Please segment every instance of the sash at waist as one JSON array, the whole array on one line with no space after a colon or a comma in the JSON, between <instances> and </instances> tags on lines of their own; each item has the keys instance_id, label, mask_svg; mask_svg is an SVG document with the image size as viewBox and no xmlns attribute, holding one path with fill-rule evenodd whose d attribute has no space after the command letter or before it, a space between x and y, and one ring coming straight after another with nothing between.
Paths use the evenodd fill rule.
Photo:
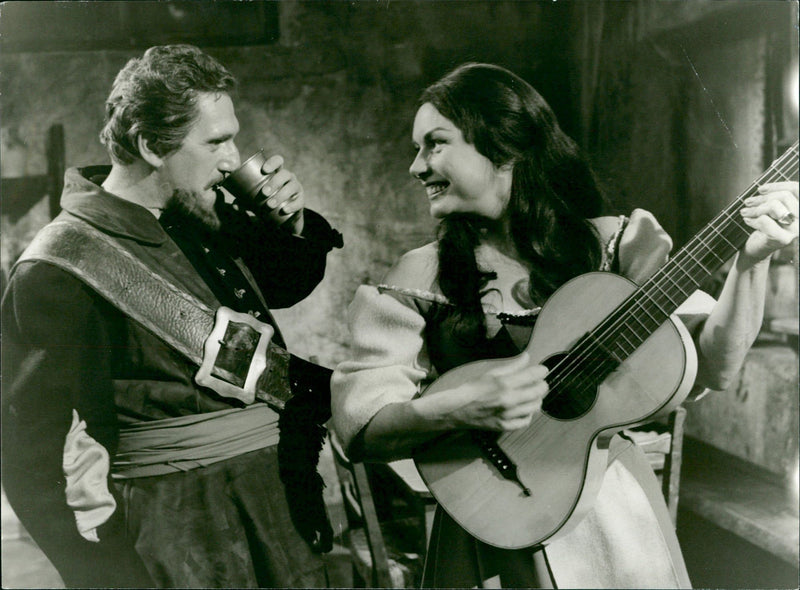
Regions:
<instances>
[{"instance_id":1,"label":"sash at waist","mask_svg":"<svg viewBox=\"0 0 800 590\"><path fill-rule=\"evenodd\" d=\"M278 414L263 403L255 403L240 409L233 409L152 421L145 421L126 425L121 429L119 445L112 467L112 479L122 479L161 475L203 467L230 458L277 444L279 440Z\"/></svg>"}]
</instances>

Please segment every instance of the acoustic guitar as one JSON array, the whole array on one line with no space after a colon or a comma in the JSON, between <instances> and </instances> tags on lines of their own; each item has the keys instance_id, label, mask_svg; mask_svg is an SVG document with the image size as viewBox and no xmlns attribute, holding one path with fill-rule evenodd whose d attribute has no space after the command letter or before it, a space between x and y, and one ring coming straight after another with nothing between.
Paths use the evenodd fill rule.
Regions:
<instances>
[{"instance_id":1,"label":"acoustic guitar","mask_svg":"<svg viewBox=\"0 0 800 590\"><path fill-rule=\"evenodd\" d=\"M609 439L619 430L644 423L677 407L686 397L696 377L696 351L687 330L673 313L695 290L741 248L753 230L744 224L738 212L745 198L755 194L761 184L794 179L798 169L797 143L641 286L612 273L597 272L580 275L561 286L543 306L526 349L532 362L547 365L549 392L527 428L501 433L479 430L461 430L442 436L420 450L413 458L424 481L443 509L473 536L493 546L513 549L545 544L572 529L591 508L606 470ZM488 359L465 364L443 374L422 393L425 397L470 381L514 359Z\"/></svg>"}]
</instances>

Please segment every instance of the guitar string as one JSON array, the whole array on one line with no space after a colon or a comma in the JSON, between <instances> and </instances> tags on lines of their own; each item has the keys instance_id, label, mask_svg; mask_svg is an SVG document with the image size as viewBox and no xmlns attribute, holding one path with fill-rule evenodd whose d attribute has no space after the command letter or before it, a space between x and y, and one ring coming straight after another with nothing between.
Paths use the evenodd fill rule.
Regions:
<instances>
[{"instance_id":1,"label":"guitar string","mask_svg":"<svg viewBox=\"0 0 800 590\"><path fill-rule=\"evenodd\" d=\"M639 290L626 302L620 305L614 313L590 333L593 338L584 342L588 342L588 350L586 350L587 346L578 345L569 352L573 354L571 361L572 367L566 366L562 363L553 368L556 372L566 370L566 373L562 373L565 378L571 376L569 370L573 368L577 362L581 362L581 357L573 353L582 352L591 353L592 349L591 345L593 341L601 344L599 347L595 345L594 350L607 350L602 346L608 338L610 333L613 338L614 330L618 331L620 325L626 325L625 317L635 310L637 306L645 310L645 306L638 300L642 298L649 298L654 301L658 300L651 295L648 295L648 286L652 286L651 283L657 284L661 278L657 275L664 275L667 271L662 269L647 282L643 288ZM673 266L682 269L680 255L673 259ZM662 321L656 322L655 329L665 321L670 314L664 313L664 317ZM703 268L701 263L697 259L690 251L688 256ZM698 238L702 246L705 246L702 231ZM738 198L735 206L739 206ZM768 171L762 178L771 172ZM678 255L685 251L683 249ZM793 164L790 168L794 168ZM647 328L643 323L643 327ZM749 235L749 230L746 235Z\"/></svg>"},{"instance_id":2,"label":"guitar string","mask_svg":"<svg viewBox=\"0 0 800 590\"><path fill-rule=\"evenodd\" d=\"M692 242L697 242L698 247L704 247L708 254L709 250L707 243L710 234L717 234L718 238L734 247L734 253L737 248L716 228L716 222L723 217L727 217L727 226L722 232L733 227L745 232L745 239L753 231L749 227L738 225L738 216L732 215L731 211L737 214L744 198L752 194L762 184L776 180L768 176L776 174L783 179L791 178L797 171L797 143L782 156L737 199L702 230ZM619 306L613 313L589 334L595 334L599 328L599 336L594 338L594 349L604 351L602 344L608 339L621 336L628 340L618 326L626 324L625 316L638 306L644 309L644 303L637 301L639 297L652 300L665 316L664 321L670 316L660 308L657 298L647 294L646 289L655 285L666 297L670 303L675 304L670 295L669 287L665 290L658 288L659 275L670 277L663 266L637 292ZM578 345L568 352L566 360L559 361L551 370L550 374L555 377L551 385L551 390L566 382L568 378L573 378L573 385L584 389L588 384L593 392L598 381L596 376L605 369L596 363L587 372L585 365L586 355L592 352L592 341L583 347L584 342L579 341ZM691 251L692 244L678 252L671 265L686 272L681 266L681 258L690 258L697 262L696 252ZM523 430L504 434L504 448L511 448L524 433L531 432L533 428L529 427ZM565 392L560 390L553 392L555 398L563 396ZM680 295L686 297L687 293L677 284ZM539 415L530 426L545 418ZM584 369L580 371L578 365L583 365ZM664 322L660 321L655 329ZM788 168L784 168L788 160Z\"/></svg>"},{"instance_id":3,"label":"guitar string","mask_svg":"<svg viewBox=\"0 0 800 590\"><path fill-rule=\"evenodd\" d=\"M709 267L719 266L737 250L729 247L733 243L726 238L726 233L736 240L732 233L738 231L742 244L750 232L731 219L718 230L712 223L713 229L699 236L694 245L675 258L670 266L656 276L640 290L635 293L608 318L590 333L583 345L575 347L578 357L588 355L595 358L594 364L576 379L567 370L564 374L579 391L600 382L605 376L600 371L610 372L613 368L609 363L619 363L629 356L639 345L665 322L677 307L674 303L675 286L680 294L686 296L702 282L695 277L709 277L713 274ZM716 241L725 247L728 256L724 258L717 255L714 249L708 246ZM709 241L708 237L712 232L723 238ZM675 284L671 285L663 280L668 277ZM630 344L627 350L623 344L623 340ZM675 274L676 278L672 279L670 274ZM677 275L682 272L684 276Z\"/></svg>"},{"instance_id":4,"label":"guitar string","mask_svg":"<svg viewBox=\"0 0 800 590\"><path fill-rule=\"evenodd\" d=\"M783 160L787 159L795 154L791 152L796 151L796 145L790 150L766 172L744 193L744 196L734 202L733 205L716 217L727 216L729 222L733 221L733 225L746 233L745 238L753 231L748 228L738 225L738 217L732 215L728 210L737 209L741 206L741 200L750 194L760 186L758 183L765 179L768 183L773 180L767 178L770 174L776 172L784 179L788 178L784 173L788 171L790 177L797 172L797 162L796 155L790 166L785 170L781 168L784 164ZM507 433L503 436L504 449L512 450L519 438L531 438L533 435L533 430L531 427L536 425L539 420L543 420L545 416L538 416L532 423L529 428L513 433ZM585 369L578 372L579 379L573 383L578 387L584 387L588 384L593 392L596 384L601 381L596 378L598 368L596 364L588 373ZM623 303L606 321L607 324L609 319L616 315L617 317L606 328L604 336L607 338L609 332L613 332L619 324L625 322L624 318L620 317L627 311L624 308L643 304L634 301L632 296L630 305L626 307ZM564 378L560 381L556 375L556 385L565 382L568 377L574 376L575 373L569 374L573 367L567 367L562 360L560 363L555 366L551 372L557 368L567 371ZM701 234L711 232L718 233L715 227L707 232L703 231L699 236L700 246L705 245L705 239ZM574 355L575 350L571 350L569 354L573 354L574 361L580 362L581 357ZM684 297L688 294L678 287ZM561 392L553 392L556 397L560 396ZM674 260L679 260L677 254ZM526 436L525 433L530 433L530 436ZM712 223L709 227L713 226L713 221ZM728 228L732 225L729 223ZM666 314L665 319L669 316ZM598 370L602 370L601 366ZM603 327L602 324L598 327ZM646 282L645 287L648 286Z\"/></svg>"},{"instance_id":5,"label":"guitar string","mask_svg":"<svg viewBox=\"0 0 800 590\"><path fill-rule=\"evenodd\" d=\"M606 321L605 332L602 331L603 324L600 331L593 332L594 339L600 343L600 350L608 350L607 341L611 332L611 338L618 337L620 332L619 328L620 324L626 324L624 315L636 312L637 308L646 309L648 302L655 304L663 314L661 321L655 321L654 329L658 328L669 316L669 313L663 310L659 301L658 295L656 291L661 280L662 276L654 276L654 278L646 283L644 288L640 289L634 296L630 298L630 302L627 306L623 304L619 309L620 313L615 314L619 317L614 318L612 313L612 322ZM684 270L686 265L681 263L680 256L681 252L685 253L684 260L688 257L698 266L703 269L710 275L702 264L710 256L695 256L694 252L691 248L682 250L674 260L674 266L680 270ZM728 224L726 229L735 228L739 229L744 235L742 240L745 240L753 230L743 225L738 218L730 215L729 210L739 208L739 201L735 206L721 213L728 217ZM711 224L709 231L700 233L698 248L708 250L711 256L716 257L718 262L724 262L724 260L718 257L708 246L708 233L717 232L715 224ZM793 175L796 171L796 160L787 169ZM662 268L657 275L669 276L669 269ZM772 172L776 171L782 174L784 171L779 164ZM732 256L738 248L734 247L730 252L728 257ZM640 344L650 334L646 334L644 339L640 337ZM771 171L768 171L762 178L768 176ZM727 237L724 241L731 244ZM656 289L652 288L655 284ZM709 263L714 260L708 260Z\"/></svg>"},{"instance_id":6,"label":"guitar string","mask_svg":"<svg viewBox=\"0 0 800 590\"><path fill-rule=\"evenodd\" d=\"M773 166L768 170L762 176L757 182L758 182L765 178L772 172L778 171L778 173L782 175L785 171L781 169L784 163L783 160L787 159L793 155L791 152L796 149L796 145L795 147L789 150L780 160L773 164ZM790 171L790 175L796 173L796 157L792 164L789 167ZM553 370L559 368L563 370L565 369L568 371L572 367L566 367L562 361L560 365L556 365ZM727 209L739 208L741 199L737 199L732 206ZM732 217L727 210L722 212L718 217L726 215L731 219L736 219L736 217ZM609 331L613 331L614 327L615 327L613 321L608 327L606 331L606 337L608 332ZM589 376L583 375L583 382L587 381L588 377L592 377L591 373ZM620 321L624 322L625 320L617 319L615 324L619 325ZM594 389L595 380L590 382ZM566 376L572 376L567 371ZM750 191L745 191L745 197L749 192ZM758 186L755 182L754 185L756 189ZM556 385L560 382L556 379ZM558 392L555 392L555 395L558 396ZM752 185L750 190L754 190ZM596 374L596 369L595 367L594 374ZM624 307L624 305L621 305L620 308ZM740 229L744 229L740 225ZM582 373L586 373L585 369ZM701 241L703 239L701 234ZM783 178L787 178L784 175ZM683 295L687 295L684 292ZM584 383L580 385L586 385ZM749 235L749 232L746 234ZM676 259L678 258L676 255ZM572 353L573 351L569 351ZM620 314L615 314L618 315Z\"/></svg>"},{"instance_id":7,"label":"guitar string","mask_svg":"<svg viewBox=\"0 0 800 590\"><path fill-rule=\"evenodd\" d=\"M611 321L606 320L606 326L600 325L600 330L596 329L591 333L594 338L586 341L587 345L579 348L584 348L578 352L585 352L589 353L593 352L592 343L599 343L600 347L595 344L594 350L605 351L609 348L604 346L609 338L609 332L613 338L615 331L619 331L619 325L626 325L625 316L633 312L633 317L638 319L635 313L637 307L645 309L644 304L640 302L640 299L649 297L655 301L657 301L652 295L648 295L647 285L631 298L628 305L623 304L618 309L618 313L612 314ZM696 264L703 268L702 264L689 248L688 257L692 259ZM702 231L699 240L701 247L707 247L705 243L705 239ZM682 266L679 257L676 256L674 265L681 270ZM654 330L666 320L669 314L665 313L662 321L655 323ZM659 277L654 277L654 280L648 281L648 283L658 283ZM587 376L592 377L597 374L597 364L594 373ZM566 372L564 377L571 377L570 373ZM744 236L749 235L750 231L746 231ZM663 270L658 274L664 274L667 272ZM768 175L772 171L768 171L763 177ZM737 201L735 208L738 208L739 204ZM642 322L642 327L646 327ZM728 213L726 210L723 215ZM605 356L600 354L601 358ZM640 338L640 342L644 340ZM789 167L794 169L794 166ZM687 258L687 255L682 258ZM567 368L562 366L562 369Z\"/></svg>"}]
</instances>

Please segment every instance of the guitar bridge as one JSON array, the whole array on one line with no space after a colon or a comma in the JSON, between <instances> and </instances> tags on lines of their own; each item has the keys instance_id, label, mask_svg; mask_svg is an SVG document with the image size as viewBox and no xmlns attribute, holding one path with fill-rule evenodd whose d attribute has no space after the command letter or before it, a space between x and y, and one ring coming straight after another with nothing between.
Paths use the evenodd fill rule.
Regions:
<instances>
[{"instance_id":1,"label":"guitar bridge","mask_svg":"<svg viewBox=\"0 0 800 590\"><path fill-rule=\"evenodd\" d=\"M525 496L531 496L532 492L519 478L518 470L516 465L500 447L497 442L499 434L491 431L474 430L470 432L474 442L481 450L485 457L498 471L504 478L519 485L522 491Z\"/></svg>"}]
</instances>

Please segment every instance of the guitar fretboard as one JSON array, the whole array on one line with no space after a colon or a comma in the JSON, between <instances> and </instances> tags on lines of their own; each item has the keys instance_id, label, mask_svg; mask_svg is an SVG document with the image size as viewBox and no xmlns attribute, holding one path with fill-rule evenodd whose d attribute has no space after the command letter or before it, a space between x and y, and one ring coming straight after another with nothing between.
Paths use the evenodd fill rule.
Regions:
<instances>
[{"instance_id":1,"label":"guitar fretboard","mask_svg":"<svg viewBox=\"0 0 800 590\"><path fill-rule=\"evenodd\" d=\"M739 212L747 198L756 194L763 184L797 179L798 166L798 143L796 143L779 158L733 202L707 225L666 264L600 324L578 341L561 363L551 371L551 392L559 381L570 380L575 384L575 368L581 364L579 381L589 388L596 386L620 363L630 356L693 292L719 269L743 246L753 230L745 224Z\"/></svg>"}]
</instances>

